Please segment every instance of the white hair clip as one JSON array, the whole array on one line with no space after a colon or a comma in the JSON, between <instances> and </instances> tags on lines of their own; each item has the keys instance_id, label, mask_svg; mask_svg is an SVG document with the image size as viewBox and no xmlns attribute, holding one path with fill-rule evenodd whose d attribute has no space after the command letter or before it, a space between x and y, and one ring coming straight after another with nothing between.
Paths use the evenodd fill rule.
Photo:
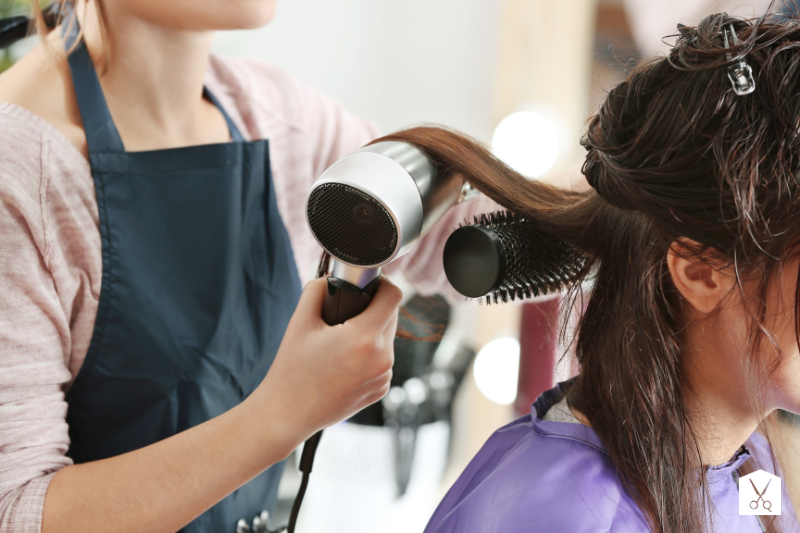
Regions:
<instances>
[{"instance_id":1,"label":"white hair clip","mask_svg":"<svg viewBox=\"0 0 800 533\"><path fill-rule=\"evenodd\" d=\"M755 81L753 75L752 69L748 63L743 58L728 67L727 74L735 93L740 96L748 95L755 91ZM732 42L734 46L738 46L739 42L736 32L732 23L723 29L725 47L730 49L730 42ZM730 52L727 53L728 62L732 60L732 56ZM730 41L728 34L729 29L731 36Z\"/></svg>"}]
</instances>

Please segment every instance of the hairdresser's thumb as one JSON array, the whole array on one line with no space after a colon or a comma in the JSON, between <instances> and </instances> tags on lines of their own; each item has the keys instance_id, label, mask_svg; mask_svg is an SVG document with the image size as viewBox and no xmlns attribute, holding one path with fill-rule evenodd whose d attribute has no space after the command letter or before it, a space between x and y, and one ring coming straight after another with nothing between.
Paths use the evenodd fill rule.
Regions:
<instances>
[{"instance_id":1,"label":"hairdresser's thumb","mask_svg":"<svg viewBox=\"0 0 800 533\"><path fill-rule=\"evenodd\" d=\"M381 276L379 287L370 304L364 312L350 320L361 326L364 326L370 329L375 328L383 331L391 322L396 315L403 296L403 292L385 276Z\"/></svg>"}]
</instances>

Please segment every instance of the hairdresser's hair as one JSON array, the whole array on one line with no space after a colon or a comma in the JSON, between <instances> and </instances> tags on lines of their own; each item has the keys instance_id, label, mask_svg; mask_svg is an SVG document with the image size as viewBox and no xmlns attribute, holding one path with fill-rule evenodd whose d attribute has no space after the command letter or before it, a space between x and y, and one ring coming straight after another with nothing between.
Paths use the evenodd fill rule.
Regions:
<instances>
[{"instance_id":1,"label":"hairdresser's hair","mask_svg":"<svg viewBox=\"0 0 800 533\"><path fill-rule=\"evenodd\" d=\"M43 38L49 34L53 29L63 23L76 23L73 21L69 22L64 18L68 12L75 9L76 0L57 0L43 11L38 0L30 0L32 12L32 26L31 30ZM107 30L103 0L93 0L97 14L102 42L107 44ZM101 55L99 63L102 65L101 72L108 67L108 55L105 46L101 51Z\"/></svg>"},{"instance_id":2,"label":"hairdresser's hair","mask_svg":"<svg viewBox=\"0 0 800 533\"><path fill-rule=\"evenodd\" d=\"M754 412L764 405L757 392L774 374L782 355L771 339L765 319L766 283L778 273L800 243L800 137L800 22L773 17L747 21L720 14L708 17L696 27L682 27L669 56L645 61L607 95L598 113L591 118L582 144L588 152L582 171L593 188L587 192L566 191L524 177L511 170L479 144L455 132L433 127L414 128L381 139L411 142L427 153L442 171L460 174L479 190L513 212L538 220L546 231L585 251L589 259L583 278L593 277L593 288L579 325L576 352L582 371L568 393L568 402L584 414L603 442L612 463L649 520L653 531L667 533L704 531L711 517L710 500L686 399L692 392L682 365L682 298L673 284L666 261L670 248L720 267L732 266L737 278L735 291L744 296L743 283L757 287L756 295L743 298L749 311L749 345L743 350ZM727 66L743 57L752 68L757 87L753 94L737 97L727 75ZM726 49L722 27L734 25L740 44ZM780 528L780 517L771 524L770 532ZM762 431L769 437L768 424L762 420Z\"/></svg>"}]
</instances>

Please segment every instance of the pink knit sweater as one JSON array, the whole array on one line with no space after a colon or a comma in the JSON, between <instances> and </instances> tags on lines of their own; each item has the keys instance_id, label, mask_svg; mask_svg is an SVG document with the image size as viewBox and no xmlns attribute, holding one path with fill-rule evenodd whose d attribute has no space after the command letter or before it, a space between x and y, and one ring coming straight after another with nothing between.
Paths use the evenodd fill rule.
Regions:
<instances>
[{"instance_id":1,"label":"pink knit sweater","mask_svg":"<svg viewBox=\"0 0 800 533\"><path fill-rule=\"evenodd\" d=\"M94 186L88 161L48 122L20 107L0 101L0 533L39 532L46 489L54 473L72 461L64 455L69 446L64 395L82 365L91 338L101 287L101 244ZM321 251L306 225L303 205L306 193L320 173L341 156L356 149L378 135L373 125L353 117L339 104L263 62L245 59L224 59L212 56L205 81L245 136L251 139L269 139L273 174L279 208L289 234L302 281L308 281ZM453 210L414 250L388 270L402 269L406 278L422 293L434 292L446 285L441 262L441 247L449 234L463 218L497 207L486 199L476 199Z\"/></svg>"}]
</instances>

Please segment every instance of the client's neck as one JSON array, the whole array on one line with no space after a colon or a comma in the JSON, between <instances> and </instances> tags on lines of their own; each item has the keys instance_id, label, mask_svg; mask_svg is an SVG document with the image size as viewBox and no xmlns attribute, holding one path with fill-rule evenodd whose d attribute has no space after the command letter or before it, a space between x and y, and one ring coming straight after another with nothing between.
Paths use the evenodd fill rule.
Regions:
<instances>
[{"instance_id":1,"label":"client's neck","mask_svg":"<svg viewBox=\"0 0 800 533\"><path fill-rule=\"evenodd\" d=\"M746 385L742 368L740 350L716 323L717 319L713 315L701 321L692 321L684 331L682 338L685 348L682 362L688 385L684 391L692 428L696 439L703 465L719 465L728 461L756 429L758 422L749 405Z\"/></svg>"}]
</instances>

